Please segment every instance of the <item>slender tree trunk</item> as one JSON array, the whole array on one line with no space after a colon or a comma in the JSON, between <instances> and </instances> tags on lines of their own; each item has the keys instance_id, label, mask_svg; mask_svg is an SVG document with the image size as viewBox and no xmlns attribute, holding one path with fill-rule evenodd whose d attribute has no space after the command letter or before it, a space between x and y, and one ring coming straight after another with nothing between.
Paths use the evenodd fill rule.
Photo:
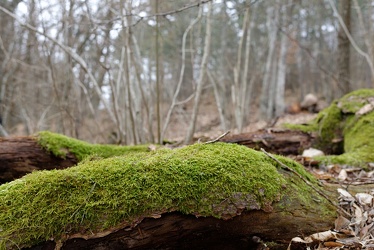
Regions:
<instances>
[{"instance_id":1,"label":"slender tree trunk","mask_svg":"<svg viewBox=\"0 0 374 250\"><path fill-rule=\"evenodd\" d=\"M131 52L131 58L134 63L137 81L139 90L141 94L142 103L143 103L145 109L147 121L149 138L150 142L154 143L155 141L152 127L151 118L151 114L148 100L142 83L141 72L143 71L141 61L141 57L139 48L135 36L131 33L130 32L132 44L131 42L129 47L133 47L131 46L133 43L135 50L135 56L132 50L130 50Z\"/></svg>"},{"instance_id":2,"label":"slender tree trunk","mask_svg":"<svg viewBox=\"0 0 374 250\"><path fill-rule=\"evenodd\" d=\"M359 24L359 27L362 31L364 42L366 47L368 51L368 54L370 58L374 58L373 49L373 45L371 39L371 35L366 26L367 24L368 26L372 22L366 22L365 24L363 14L361 10L361 8L358 2L358 0L353 0L354 2L354 9L356 10ZM355 89L359 87L366 88L370 88L371 86L366 83L370 83L371 79L370 78L368 82L366 79L364 86L358 86L358 83L353 82L350 84L355 84L355 86L350 85L352 89ZM373 6L368 7L370 8L369 13L372 13L373 9ZM367 70L366 70L361 73L367 74ZM369 30L372 28L369 26Z\"/></svg>"},{"instance_id":3,"label":"slender tree trunk","mask_svg":"<svg viewBox=\"0 0 374 250\"><path fill-rule=\"evenodd\" d=\"M187 134L185 139L185 143L187 144L191 142L195 129L198 112L203 85L207 68L208 60L210 52L211 40L211 21L212 3L210 2L206 5L208 5L208 11L206 23L206 27L204 52L201 63L199 79L198 80L195 94L194 103L191 120L190 125L188 129Z\"/></svg>"},{"instance_id":4,"label":"slender tree trunk","mask_svg":"<svg viewBox=\"0 0 374 250\"><path fill-rule=\"evenodd\" d=\"M283 114L285 109L284 96L285 90L286 74L287 66L285 60L286 55L287 51L287 39L285 35L282 35L280 48L280 52L278 60L278 69L276 83L276 87L275 108L275 116L279 116Z\"/></svg>"},{"instance_id":5,"label":"slender tree trunk","mask_svg":"<svg viewBox=\"0 0 374 250\"><path fill-rule=\"evenodd\" d=\"M244 34L247 34L248 30L247 28L249 23L249 18L250 10L247 6L243 21L242 30L243 34L240 39L237 52L237 60L236 64L234 68L234 85L232 85L232 103L233 103L236 125L239 131L243 130L242 129L242 124L243 116L242 112L243 110L241 104L242 104L241 99L242 96L241 91L242 91L241 86L242 88L240 79L244 77L245 78L246 78L244 74L241 77L242 61L242 54L244 39L246 38Z\"/></svg>"},{"instance_id":6,"label":"slender tree trunk","mask_svg":"<svg viewBox=\"0 0 374 250\"><path fill-rule=\"evenodd\" d=\"M210 73L208 70L209 77L214 87L214 90L217 107L219 111L221 127L222 131L227 131L229 124L229 120L227 115L230 111L229 102L230 104L230 97L227 92L230 90L229 82L231 81L229 72L231 69L227 65L227 56L229 45L228 32L228 28L225 24L221 29L220 40L220 46L219 69L220 73L218 77L218 82ZM226 0L223 0L221 6L221 13L220 17L222 22L229 22L230 19L227 13L227 9Z\"/></svg>"},{"instance_id":7,"label":"slender tree trunk","mask_svg":"<svg viewBox=\"0 0 374 250\"><path fill-rule=\"evenodd\" d=\"M284 113L285 107L284 99L285 99L284 93L285 93L286 74L287 66L286 61L286 57L288 49L288 39L286 35L285 34L281 34L280 50L278 60L278 67L276 83L276 87L275 108L275 115L278 116L282 115ZM283 6L282 19L282 23L284 27L288 24L287 19L290 15L291 14L287 9L290 4L291 6L291 0L289 0L286 6Z\"/></svg>"},{"instance_id":8,"label":"slender tree trunk","mask_svg":"<svg viewBox=\"0 0 374 250\"><path fill-rule=\"evenodd\" d=\"M179 80L177 84L177 86L172 99L172 102L167 113L167 115L165 119L164 124L161 135L161 140L163 140L168 126L169 125L171 116L174 109L177 104L177 99L184 79L185 73L186 53L186 42L188 34L196 23L201 19L202 15L202 8L200 8L199 11L198 15L189 25L185 31L182 38L182 64L180 72Z\"/></svg>"},{"instance_id":9,"label":"slender tree trunk","mask_svg":"<svg viewBox=\"0 0 374 250\"><path fill-rule=\"evenodd\" d=\"M338 36L338 81L341 86L342 91L343 89L343 94L350 92L352 89L350 82L350 42L344 28L340 25ZM339 12L348 31L351 32L351 0L341 0L338 2L339 6Z\"/></svg>"},{"instance_id":10,"label":"slender tree trunk","mask_svg":"<svg viewBox=\"0 0 374 250\"><path fill-rule=\"evenodd\" d=\"M130 35L131 31L131 22L130 24L131 19L127 19L127 28L126 28L124 36L125 40L125 52L126 56L125 63L125 73L127 99L127 104L130 124L129 125L131 129L132 133L133 143L136 144L138 143L138 139L139 137L137 131L137 125L135 120L134 109L134 105L132 95L132 83L130 73L131 75L130 69L132 62L131 64L130 47L131 39ZM127 11L129 12L127 13L123 13L123 17L127 16L128 13L131 13L131 11ZM131 9L131 3L129 3L129 10ZM125 5L125 2L122 4ZM126 27L125 24L124 27Z\"/></svg>"},{"instance_id":11,"label":"slender tree trunk","mask_svg":"<svg viewBox=\"0 0 374 250\"><path fill-rule=\"evenodd\" d=\"M329 3L338 19L340 27L344 32L348 39L350 43L356 52L365 58L370 68L372 86L374 86L374 65L373 60L368 53L365 52L361 49L353 38L349 29L345 23L345 22L337 9L333 0L328 0ZM351 6L351 1L352 0L348 0L349 1L349 6ZM346 9L348 8L343 8Z\"/></svg>"},{"instance_id":12,"label":"slender tree trunk","mask_svg":"<svg viewBox=\"0 0 374 250\"><path fill-rule=\"evenodd\" d=\"M248 82L249 82L248 78L249 68L250 59L251 37L251 32L253 27L254 19L252 21L248 16L248 22L246 32L246 36L245 53L243 73L242 75L241 82L240 95L239 93L240 99L240 104L239 108L241 109L241 117L239 117L239 122L238 127L239 133L241 133L243 128L243 124L246 118L247 110L246 106L245 105L249 98L249 104L250 102L250 94L248 97ZM249 16L250 7L247 7L248 14Z\"/></svg>"},{"instance_id":13,"label":"slender tree trunk","mask_svg":"<svg viewBox=\"0 0 374 250\"><path fill-rule=\"evenodd\" d=\"M274 59L275 43L277 35L277 31L276 27L274 23L278 20L278 11L273 5L269 5L267 11L267 22L269 41L269 49L267 57L263 79L261 94L260 101L260 109L262 118L270 119L268 111L269 107L269 101L271 101L272 96L269 96L269 89L271 88L272 74L272 67Z\"/></svg>"},{"instance_id":14,"label":"slender tree trunk","mask_svg":"<svg viewBox=\"0 0 374 250\"><path fill-rule=\"evenodd\" d=\"M223 110L224 110L224 106L222 104L222 94L220 95L217 82L215 80L209 70L207 70L207 75L209 79L213 86L214 94L218 111L219 116L221 125L221 128L225 131L227 130L226 125L225 118Z\"/></svg>"},{"instance_id":15,"label":"slender tree trunk","mask_svg":"<svg viewBox=\"0 0 374 250\"><path fill-rule=\"evenodd\" d=\"M160 85L159 58L159 16L156 16L156 32L155 41L156 71L156 107L157 127L157 135L158 143L162 145L161 136L161 123L160 102ZM155 10L157 14L158 12L159 4L159 0L155 0Z\"/></svg>"}]
</instances>

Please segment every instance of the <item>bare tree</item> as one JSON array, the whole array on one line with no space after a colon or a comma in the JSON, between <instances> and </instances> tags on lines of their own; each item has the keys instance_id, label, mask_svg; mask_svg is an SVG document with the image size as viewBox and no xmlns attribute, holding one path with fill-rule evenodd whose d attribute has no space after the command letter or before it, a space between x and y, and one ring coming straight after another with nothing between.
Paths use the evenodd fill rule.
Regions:
<instances>
[{"instance_id":1,"label":"bare tree","mask_svg":"<svg viewBox=\"0 0 374 250\"><path fill-rule=\"evenodd\" d=\"M350 76L350 43L347 35L342 26L340 25L338 36L338 79L344 94L350 92L352 88L351 89ZM351 0L340 0L339 3L339 8L340 8L339 12L345 25L348 32L351 33Z\"/></svg>"},{"instance_id":2,"label":"bare tree","mask_svg":"<svg viewBox=\"0 0 374 250\"><path fill-rule=\"evenodd\" d=\"M276 22L278 22L279 17L279 13L276 7L271 4L267 7L267 20L266 22L268 30L269 42L268 41L269 47L265 69L262 86L260 101L260 108L262 116L266 119L270 119L272 116L273 109L272 111L273 106L271 102L273 101L272 97L274 94L270 92L274 91L274 84L272 84L274 81L273 69L273 65L275 53L275 42L278 34L277 29Z\"/></svg>"},{"instance_id":3,"label":"bare tree","mask_svg":"<svg viewBox=\"0 0 374 250\"><path fill-rule=\"evenodd\" d=\"M280 50L278 58L277 67L276 88L275 86L276 91L275 98L275 116L280 116L284 113L285 107L285 92L286 74L287 66L286 57L288 50L289 43L288 42L288 37L283 33L281 33ZM292 9L291 4L293 0L288 0L287 4L286 4L281 7L282 11L282 19L281 17L282 24L285 28L289 22L287 19L291 16L292 11L287 11Z\"/></svg>"},{"instance_id":4,"label":"bare tree","mask_svg":"<svg viewBox=\"0 0 374 250\"><path fill-rule=\"evenodd\" d=\"M181 47L182 55L182 64L179 76L179 80L174 93L171 104L169 108L165 119L164 124L161 135L161 141L163 140L168 126L169 125L171 116L174 109L177 104L177 100L183 81L185 73L186 50L186 43L187 37L189 33L195 24L201 19L202 15L202 8L199 8L198 16L194 19L192 21L187 28L184 33L182 39L182 49Z\"/></svg>"},{"instance_id":5,"label":"bare tree","mask_svg":"<svg viewBox=\"0 0 374 250\"><path fill-rule=\"evenodd\" d=\"M328 0L329 3L332 8L335 15L337 16L340 26L343 30L350 42L352 46L358 54L359 54L365 58L370 68L372 86L374 83L374 65L372 59L369 54L365 52L359 47L354 39L351 34L342 17L339 13L333 1L332 0Z\"/></svg>"},{"instance_id":6,"label":"bare tree","mask_svg":"<svg viewBox=\"0 0 374 250\"><path fill-rule=\"evenodd\" d=\"M210 52L211 34L211 22L212 4L210 1L208 4L208 8L206 20L206 26L205 37L204 42L205 42L201 64L199 78L197 82L196 93L195 92L194 104L191 117L191 121L189 126L185 140L186 145L187 144L191 142L193 135L195 131L196 122L199 108L200 100L206 73L208 62Z\"/></svg>"}]
</instances>

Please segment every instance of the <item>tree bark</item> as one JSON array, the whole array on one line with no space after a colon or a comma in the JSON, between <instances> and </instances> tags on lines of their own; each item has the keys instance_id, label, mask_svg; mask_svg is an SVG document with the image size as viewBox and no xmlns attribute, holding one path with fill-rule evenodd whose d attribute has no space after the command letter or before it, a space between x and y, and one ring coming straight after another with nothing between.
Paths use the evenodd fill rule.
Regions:
<instances>
[{"instance_id":1,"label":"tree bark","mask_svg":"<svg viewBox=\"0 0 374 250\"><path fill-rule=\"evenodd\" d=\"M35 137L10 137L8 138L0 138L0 184L19 178L28 173L37 170L63 169L75 165L78 161L74 154L68 153L65 159L59 158L44 150L37 142Z\"/></svg>"},{"instance_id":2,"label":"tree bark","mask_svg":"<svg viewBox=\"0 0 374 250\"><path fill-rule=\"evenodd\" d=\"M330 229L333 225L335 216L323 217L310 211L306 208L296 204L291 211L279 208L271 212L257 211L246 211L230 220L224 220L211 217L205 217L197 218L192 215L185 215L178 212L163 214L161 218L156 219L152 218L146 218L139 224L131 228L122 229L111 233L107 236L95 238L73 238L64 243L61 249L64 250L93 250L152 249L257 249L258 244L255 237L259 237L262 241L271 242L276 245L270 249L286 249L291 239L297 235L308 235L317 232ZM50 241L32 248L30 250L43 249L55 249L55 243Z\"/></svg>"},{"instance_id":3,"label":"tree bark","mask_svg":"<svg viewBox=\"0 0 374 250\"><path fill-rule=\"evenodd\" d=\"M338 75L339 83L341 86L342 91L343 89L343 94L349 93L352 89L350 82L350 42L347 35L341 25L338 34ZM351 0L343 0L339 2L340 11L339 11L346 26L348 31L351 32Z\"/></svg>"},{"instance_id":4,"label":"tree bark","mask_svg":"<svg viewBox=\"0 0 374 250\"><path fill-rule=\"evenodd\" d=\"M174 210L163 210L150 214L144 214L111 228L96 233L83 231L79 233L67 233L62 239L63 243L59 242L46 241L30 249L95 249L99 250L120 249L256 249L263 242L272 242L272 249L285 249L291 238L301 235L306 235L327 230L332 228L336 217L335 207L328 203L336 199L336 186L332 185L323 186L318 193L310 189L312 185L293 173L280 167L277 171L289 181L282 188L278 198L265 206L258 207L255 202L251 205L242 202L249 202L244 199L230 200L234 197L224 199L215 208L228 213L222 213L221 219L210 216L204 217L193 214L183 214ZM77 161L72 155L68 154L65 162L60 159L54 163L50 162L54 157L44 151L37 143L35 137L21 137L15 138L0 139L0 166L13 162L20 168L27 166L31 171L42 165L54 168L63 162L66 166ZM263 147L269 146L277 140L273 139L278 136L301 148L307 144L308 140L304 133L267 129L249 139L242 135L236 135L221 141L240 142L249 145L252 139L254 146L263 143ZM370 186L360 186L354 191L361 192ZM264 181L269 181L264 173ZM283 150L288 147L283 145ZM324 193L323 197L320 192Z\"/></svg>"},{"instance_id":5,"label":"tree bark","mask_svg":"<svg viewBox=\"0 0 374 250\"><path fill-rule=\"evenodd\" d=\"M235 143L259 150L259 149L263 148L267 151L272 153L284 155L299 155L305 149L309 148L312 144L314 139L312 135L303 132L280 129L265 129L259 131L228 136L219 141L230 143Z\"/></svg>"},{"instance_id":6,"label":"tree bark","mask_svg":"<svg viewBox=\"0 0 374 250\"><path fill-rule=\"evenodd\" d=\"M271 90L273 81L273 75L272 77L273 69L275 49L275 46L277 34L277 29L274 23L278 21L279 17L279 11L273 6L271 5L267 7L267 18L266 25L269 31L269 49L266 62L265 70L263 78L262 85L260 100L260 109L262 118L267 119L271 119L271 113L268 111L272 111L270 103L272 100Z\"/></svg>"},{"instance_id":7,"label":"tree bark","mask_svg":"<svg viewBox=\"0 0 374 250\"><path fill-rule=\"evenodd\" d=\"M185 143L187 144L191 142L193 135L195 131L196 122L199 108L201 95L202 94L203 86L207 69L208 61L210 52L211 42L211 20L212 4L210 1L208 4L208 11L206 21L206 30L204 42L205 42L204 49L203 57L202 57L200 73L197 85L195 94L193 110L191 116L191 121L187 131L187 134L185 139Z\"/></svg>"}]
</instances>

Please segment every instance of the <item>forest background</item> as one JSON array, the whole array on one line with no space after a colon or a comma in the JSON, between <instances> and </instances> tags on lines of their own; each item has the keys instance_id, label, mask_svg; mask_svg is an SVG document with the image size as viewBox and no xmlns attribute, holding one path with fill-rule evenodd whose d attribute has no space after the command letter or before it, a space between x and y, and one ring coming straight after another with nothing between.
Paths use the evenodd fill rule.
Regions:
<instances>
[{"instance_id":1,"label":"forest background","mask_svg":"<svg viewBox=\"0 0 374 250\"><path fill-rule=\"evenodd\" d=\"M367 0L233 0L102 0L0 0L0 135L27 135L42 130L49 130L91 142L104 143L136 144L150 142L161 142L165 139L181 138L186 143L190 143L195 132L232 130L243 133L251 123L261 120L268 121L283 114L288 106L301 101L306 94L311 93L328 103L346 93L359 88L374 88L374 62L374 2Z\"/></svg>"}]
</instances>

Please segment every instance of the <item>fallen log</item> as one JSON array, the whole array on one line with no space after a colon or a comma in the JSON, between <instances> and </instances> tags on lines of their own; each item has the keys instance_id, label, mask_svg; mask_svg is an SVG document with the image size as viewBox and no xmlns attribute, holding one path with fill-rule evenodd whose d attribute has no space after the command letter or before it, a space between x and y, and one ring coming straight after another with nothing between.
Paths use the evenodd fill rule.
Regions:
<instances>
[{"instance_id":1,"label":"fallen log","mask_svg":"<svg viewBox=\"0 0 374 250\"><path fill-rule=\"evenodd\" d=\"M94 145L61 135L48 132L41 132L34 136L0 138L0 184L14 180L21 177L26 174L36 170L64 169L76 165L79 161L91 154L101 157L107 157L125 154L131 152L148 151L148 145L132 146L102 145ZM219 141L230 143L235 143L259 150L261 147L269 152L284 155L298 155L304 149L310 147L312 140L312 136L303 132L277 129L268 129L251 133L239 134L225 137Z\"/></svg>"},{"instance_id":2,"label":"fallen log","mask_svg":"<svg viewBox=\"0 0 374 250\"><path fill-rule=\"evenodd\" d=\"M14 180L34 171L39 170L64 169L75 165L80 161L89 156L93 155L97 157L107 157L126 154L132 152L144 152L148 151L148 145L129 146L107 145L92 144L82 141L67 137L62 135L44 131L34 136L18 137L12 137L0 138L0 184Z\"/></svg>"},{"instance_id":3,"label":"fallen log","mask_svg":"<svg viewBox=\"0 0 374 250\"><path fill-rule=\"evenodd\" d=\"M374 89L360 89L347 94L341 98L332 102L330 106L318 113L317 117L305 125L294 125L288 124L288 127L300 131L304 131L317 134L318 136L315 141L314 147L320 149L327 154L332 154L314 158L327 164L336 164L358 166L367 168L368 164L374 161L374 105Z\"/></svg>"},{"instance_id":4,"label":"fallen log","mask_svg":"<svg viewBox=\"0 0 374 250\"><path fill-rule=\"evenodd\" d=\"M63 169L75 165L78 161L74 154L67 152L65 157L58 157L47 151L38 144L37 137L30 136L28 137L18 137L0 138L0 184L20 178L26 174L36 170L40 170Z\"/></svg>"},{"instance_id":5,"label":"fallen log","mask_svg":"<svg viewBox=\"0 0 374 250\"><path fill-rule=\"evenodd\" d=\"M261 245L265 245L273 249L286 249L291 239L296 235L308 235L312 232L315 233L322 229L325 230L330 229L333 225L334 216L332 216L329 221L323 220L314 213L306 213L306 209L299 206L287 211L287 210L279 208L271 212L257 211L245 211L241 215L228 220L224 220L211 217L196 217L192 215L187 215L177 212L163 214L161 218L146 218L134 228L127 228L112 232L106 236L94 238L85 237L70 239L60 246L62 250L105 250L142 249L246 249L258 249L257 247ZM56 242L48 241L32 248L29 250L44 249L56 249Z\"/></svg>"},{"instance_id":6,"label":"fallen log","mask_svg":"<svg viewBox=\"0 0 374 250\"><path fill-rule=\"evenodd\" d=\"M197 144L172 150L168 149L161 149L154 152L133 154L129 156L87 160L72 168L53 171L37 171L13 182L0 185L0 249L34 248L39 249L114 249L204 249L218 247L236 249L251 248L260 241L269 244L278 245L280 249L284 249L284 243L301 234L309 234L331 228L336 216L335 207L314 189L320 189L316 180L300 165L285 157L267 155L240 145L225 143L212 143L210 144ZM292 171L283 168L279 162L288 166Z\"/></svg>"},{"instance_id":7,"label":"fallen log","mask_svg":"<svg viewBox=\"0 0 374 250\"><path fill-rule=\"evenodd\" d=\"M242 145L258 150L262 148L271 153L285 155L300 155L304 149L310 148L313 143L314 137L309 133L304 132L300 131L295 131L286 129L274 128L269 128L253 132L231 135L226 136L218 141L229 143L234 143Z\"/></svg>"}]
</instances>

